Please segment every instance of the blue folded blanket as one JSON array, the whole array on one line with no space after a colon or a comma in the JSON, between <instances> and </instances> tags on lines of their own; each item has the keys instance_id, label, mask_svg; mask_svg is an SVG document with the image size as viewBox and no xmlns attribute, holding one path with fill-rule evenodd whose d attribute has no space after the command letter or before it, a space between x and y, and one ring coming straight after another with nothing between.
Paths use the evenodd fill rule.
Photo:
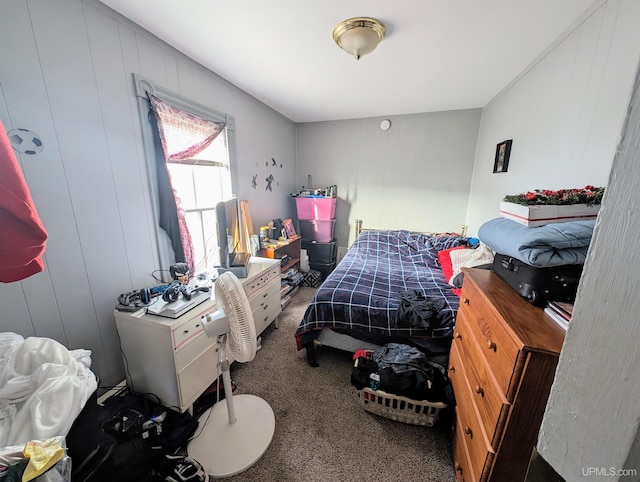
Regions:
<instances>
[{"instance_id":1,"label":"blue folded blanket","mask_svg":"<svg viewBox=\"0 0 640 482\"><path fill-rule=\"evenodd\" d=\"M494 251L500 254L510 256L530 265L538 267L558 266L570 264L584 264L588 248L592 237L595 220L576 221L561 223L554 223L536 227L528 227L506 218L496 218L485 223L479 228L478 236L481 241Z\"/></svg>"}]
</instances>

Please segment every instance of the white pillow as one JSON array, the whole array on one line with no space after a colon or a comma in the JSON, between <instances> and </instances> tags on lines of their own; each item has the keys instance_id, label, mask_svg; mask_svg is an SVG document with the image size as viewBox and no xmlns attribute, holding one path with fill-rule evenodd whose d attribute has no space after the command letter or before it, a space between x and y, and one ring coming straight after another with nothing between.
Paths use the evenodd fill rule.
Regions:
<instances>
[{"instance_id":1,"label":"white pillow","mask_svg":"<svg viewBox=\"0 0 640 482\"><path fill-rule=\"evenodd\" d=\"M450 253L450 257L452 265L453 273L451 277L448 281L449 284L453 285L454 278L461 272L461 268L466 267L472 267L490 263L492 263L494 258L493 251L487 246L482 243L480 243L478 247L474 249L466 249L452 250Z\"/></svg>"}]
</instances>

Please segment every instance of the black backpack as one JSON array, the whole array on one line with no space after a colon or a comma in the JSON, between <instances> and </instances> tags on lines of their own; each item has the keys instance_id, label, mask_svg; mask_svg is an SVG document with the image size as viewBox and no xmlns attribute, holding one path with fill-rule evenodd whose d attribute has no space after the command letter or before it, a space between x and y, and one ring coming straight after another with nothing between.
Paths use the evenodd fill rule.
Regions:
<instances>
[{"instance_id":1,"label":"black backpack","mask_svg":"<svg viewBox=\"0 0 640 482\"><path fill-rule=\"evenodd\" d=\"M108 464L111 480L116 480L120 482L153 480L151 476L151 469L160 463L166 454L173 454L186 446L198 427L198 421L188 412L181 413L174 409L166 407L142 395L126 391L120 394L110 397L100 409L99 418L101 431L113 440L114 444Z\"/></svg>"}]
</instances>

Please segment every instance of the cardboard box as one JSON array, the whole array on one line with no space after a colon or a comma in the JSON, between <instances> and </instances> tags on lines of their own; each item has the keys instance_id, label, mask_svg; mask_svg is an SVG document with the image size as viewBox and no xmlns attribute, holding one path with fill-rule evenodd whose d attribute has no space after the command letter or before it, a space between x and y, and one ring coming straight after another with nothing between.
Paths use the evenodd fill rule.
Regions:
<instances>
[{"instance_id":1,"label":"cardboard box","mask_svg":"<svg viewBox=\"0 0 640 482\"><path fill-rule=\"evenodd\" d=\"M600 205L588 205L584 204L564 205L533 205L529 206L505 202L500 202L500 216L507 218L529 227L535 227L547 224L592 219L596 219Z\"/></svg>"}]
</instances>

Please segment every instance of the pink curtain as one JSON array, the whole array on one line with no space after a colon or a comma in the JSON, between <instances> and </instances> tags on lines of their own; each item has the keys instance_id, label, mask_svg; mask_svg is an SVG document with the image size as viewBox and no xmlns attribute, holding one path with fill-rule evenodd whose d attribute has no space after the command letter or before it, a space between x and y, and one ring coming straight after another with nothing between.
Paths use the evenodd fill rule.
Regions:
<instances>
[{"instance_id":1,"label":"pink curtain","mask_svg":"<svg viewBox=\"0 0 640 482\"><path fill-rule=\"evenodd\" d=\"M152 109L156 115L159 135L166 162L178 163L192 158L208 147L225 128L225 122L217 122L201 118L172 105L148 93ZM181 202L174 188L173 193L176 205L181 242L184 252L184 261L193 271L195 263L192 239L187 226L185 212L181 206ZM167 170L167 175L171 176Z\"/></svg>"},{"instance_id":2,"label":"pink curtain","mask_svg":"<svg viewBox=\"0 0 640 482\"><path fill-rule=\"evenodd\" d=\"M167 162L177 162L192 158L210 145L225 128L225 123L203 119L180 109L150 94L149 95L152 107L157 114L161 141Z\"/></svg>"}]
</instances>

